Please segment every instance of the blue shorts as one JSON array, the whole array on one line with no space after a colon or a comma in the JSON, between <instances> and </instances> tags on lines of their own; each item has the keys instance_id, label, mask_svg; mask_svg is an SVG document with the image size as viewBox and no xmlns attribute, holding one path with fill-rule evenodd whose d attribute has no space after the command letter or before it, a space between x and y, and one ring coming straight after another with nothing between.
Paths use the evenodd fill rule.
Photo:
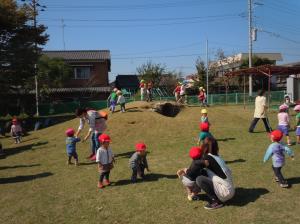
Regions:
<instances>
[{"instance_id":1,"label":"blue shorts","mask_svg":"<svg viewBox=\"0 0 300 224\"><path fill-rule=\"evenodd\" d=\"M297 127L296 132L296 136L300 136L300 127Z\"/></svg>"},{"instance_id":2,"label":"blue shorts","mask_svg":"<svg viewBox=\"0 0 300 224\"><path fill-rule=\"evenodd\" d=\"M277 129L281 131L284 135L289 136L289 127L285 125L279 125L278 124Z\"/></svg>"},{"instance_id":3,"label":"blue shorts","mask_svg":"<svg viewBox=\"0 0 300 224\"><path fill-rule=\"evenodd\" d=\"M78 155L76 151L72 152L67 152L68 157L73 157L74 159L78 159Z\"/></svg>"}]
</instances>

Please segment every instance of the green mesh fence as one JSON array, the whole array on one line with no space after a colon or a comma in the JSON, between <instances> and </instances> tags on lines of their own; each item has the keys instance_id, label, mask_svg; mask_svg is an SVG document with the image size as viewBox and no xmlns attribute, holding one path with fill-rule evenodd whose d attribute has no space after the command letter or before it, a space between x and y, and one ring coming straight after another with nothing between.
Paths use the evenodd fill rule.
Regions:
<instances>
[{"instance_id":1,"label":"green mesh fence","mask_svg":"<svg viewBox=\"0 0 300 224\"><path fill-rule=\"evenodd\" d=\"M79 107L93 108L94 109L99 110L107 107L108 105L107 101L90 101L88 102L74 102L50 104L43 104L39 106L39 111L41 116L70 113L74 113L75 109ZM249 105L254 103L256 94L255 92L251 98L246 92L246 94L242 93L230 93L228 94L209 94L208 99L208 104L212 105L231 104L243 104L245 98L245 103ZM285 91L273 91L270 95L270 106L276 108L276 106L283 102ZM186 100L189 105L199 105L199 101L197 96L187 96ZM159 101L163 100L164 101L175 101L175 99L172 95L168 97L155 97L154 100ZM126 103L130 102L135 101L140 98L133 96L129 97L126 97Z\"/></svg>"}]
</instances>

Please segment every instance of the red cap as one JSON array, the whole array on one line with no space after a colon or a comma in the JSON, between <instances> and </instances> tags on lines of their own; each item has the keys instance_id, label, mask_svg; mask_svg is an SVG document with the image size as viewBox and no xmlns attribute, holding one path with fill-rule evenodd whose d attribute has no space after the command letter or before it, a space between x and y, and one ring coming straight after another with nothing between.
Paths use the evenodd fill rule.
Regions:
<instances>
[{"instance_id":1,"label":"red cap","mask_svg":"<svg viewBox=\"0 0 300 224\"><path fill-rule=\"evenodd\" d=\"M135 145L136 151L145 151L146 150L146 146L143 142L139 142L141 143L138 143Z\"/></svg>"},{"instance_id":2,"label":"red cap","mask_svg":"<svg viewBox=\"0 0 300 224\"><path fill-rule=\"evenodd\" d=\"M68 137L72 137L73 136L75 132L73 128L68 128L65 133Z\"/></svg>"},{"instance_id":3,"label":"red cap","mask_svg":"<svg viewBox=\"0 0 300 224\"><path fill-rule=\"evenodd\" d=\"M209 131L209 123L205 122L203 122L199 124L199 127L201 131L205 131L205 132Z\"/></svg>"},{"instance_id":4,"label":"red cap","mask_svg":"<svg viewBox=\"0 0 300 224\"><path fill-rule=\"evenodd\" d=\"M200 158L202 154L202 150L201 147L191 147L190 152L189 150L189 155L192 159L196 159Z\"/></svg>"},{"instance_id":5,"label":"red cap","mask_svg":"<svg viewBox=\"0 0 300 224\"><path fill-rule=\"evenodd\" d=\"M283 135L283 133L279 130L275 130L271 132L270 135L273 140L274 141L278 142L282 139Z\"/></svg>"},{"instance_id":6,"label":"red cap","mask_svg":"<svg viewBox=\"0 0 300 224\"><path fill-rule=\"evenodd\" d=\"M99 139L99 140L101 143L106 142L111 142L111 138L107 135L105 134L101 134L98 139Z\"/></svg>"}]
</instances>

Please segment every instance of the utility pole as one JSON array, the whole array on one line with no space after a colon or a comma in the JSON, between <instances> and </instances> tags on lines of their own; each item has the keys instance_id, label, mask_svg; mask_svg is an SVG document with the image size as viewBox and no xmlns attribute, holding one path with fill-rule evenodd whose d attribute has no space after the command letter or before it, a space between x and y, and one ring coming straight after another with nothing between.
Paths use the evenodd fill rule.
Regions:
<instances>
[{"instance_id":1,"label":"utility pole","mask_svg":"<svg viewBox=\"0 0 300 224\"><path fill-rule=\"evenodd\" d=\"M34 65L35 81L35 85L36 89L35 87L36 97L36 116L39 117L39 102L38 85L37 68L37 64ZM37 36L37 23L36 18L37 14L36 5L36 0L32 0L33 10L33 14L34 28ZM34 44L35 48L35 53L37 53L37 41L36 39Z\"/></svg>"},{"instance_id":2,"label":"utility pole","mask_svg":"<svg viewBox=\"0 0 300 224\"><path fill-rule=\"evenodd\" d=\"M249 68L253 67L252 66L252 0L248 0L248 34L249 48L248 52L249 54L248 59L249 57ZM252 83L252 74L250 74L249 77L249 96L252 96L252 90L253 92Z\"/></svg>"},{"instance_id":3,"label":"utility pole","mask_svg":"<svg viewBox=\"0 0 300 224\"><path fill-rule=\"evenodd\" d=\"M64 19L63 18L61 19L62 25L62 31L63 45L63 49L65 50L66 49L65 44L65 38L64 27L65 29Z\"/></svg>"},{"instance_id":4,"label":"utility pole","mask_svg":"<svg viewBox=\"0 0 300 224\"><path fill-rule=\"evenodd\" d=\"M209 86L208 82L209 84L209 76L208 78L209 73L209 69L208 54L208 39L206 39L206 95L207 103L208 105L208 99L209 92L208 90Z\"/></svg>"},{"instance_id":5,"label":"utility pole","mask_svg":"<svg viewBox=\"0 0 300 224\"><path fill-rule=\"evenodd\" d=\"M38 0L29 0L27 1L31 1L30 7L31 5L33 12L33 26L36 33L35 32L35 37L36 39L38 34L37 29L37 9L38 7L41 8L41 11L44 11L44 8L46 8L46 6L41 6L38 2ZM38 84L38 75L37 77L38 71L37 64L34 64L34 70L35 82L35 86L36 110L36 116L39 117L39 98L38 89L39 91ZM34 41L34 50L37 55L38 49L37 39L34 40ZM23 0L21 1L25 2L28 0Z\"/></svg>"}]
</instances>

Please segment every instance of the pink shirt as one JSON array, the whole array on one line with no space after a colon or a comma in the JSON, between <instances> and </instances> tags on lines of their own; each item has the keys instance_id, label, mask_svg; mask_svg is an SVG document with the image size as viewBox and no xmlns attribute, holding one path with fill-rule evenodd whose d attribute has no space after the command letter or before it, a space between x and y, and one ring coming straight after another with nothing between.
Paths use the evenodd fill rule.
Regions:
<instances>
[{"instance_id":1,"label":"pink shirt","mask_svg":"<svg viewBox=\"0 0 300 224\"><path fill-rule=\"evenodd\" d=\"M11 133L23 132L22 131L22 130L21 126L17 124L18 125L14 125L14 123L11 127Z\"/></svg>"},{"instance_id":2,"label":"pink shirt","mask_svg":"<svg viewBox=\"0 0 300 224\"><path fill-rule=\"evenodd\" d=\"M285 126L289 125L289 115L285 112L281 112L277 114L278 118L278 125L285 125Z\"/></svg>"}]
</instances>

